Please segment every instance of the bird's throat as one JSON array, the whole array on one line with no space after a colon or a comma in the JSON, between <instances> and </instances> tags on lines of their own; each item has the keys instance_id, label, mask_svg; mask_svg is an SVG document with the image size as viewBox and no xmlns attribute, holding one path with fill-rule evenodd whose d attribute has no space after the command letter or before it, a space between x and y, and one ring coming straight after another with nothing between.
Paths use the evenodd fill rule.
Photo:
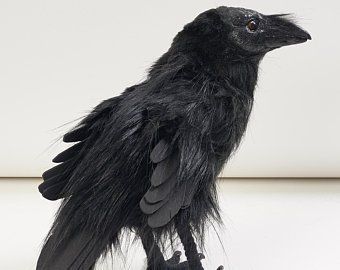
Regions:
<instances>
[{"instance_id":1,"label":"bird's throat","mask_svg":"<svg viewBox=\"0 0 340 270\"><path fill-rule=\"evenodd\" d=\"M234 62L228 63L220 70L220 74L234 86L250 96L252 96L257 82L258 76L258 70L259 62L255 61L240 61L238 62Z\"/></svg>"}]
</instances>

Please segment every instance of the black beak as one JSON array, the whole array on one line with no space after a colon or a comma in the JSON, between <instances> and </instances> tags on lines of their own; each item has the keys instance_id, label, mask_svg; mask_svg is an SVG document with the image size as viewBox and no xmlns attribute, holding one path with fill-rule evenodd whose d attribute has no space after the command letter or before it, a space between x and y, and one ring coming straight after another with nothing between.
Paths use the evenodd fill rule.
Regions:
<instances>
[{"instance_id":1,"label":"black beak","mask_svg":"<svg viewBox=\"0 0 340 270\"><path fill-rule=\"evenodd\" d=\"M271 15L267 17L267 28L266 33L265 44L268 49L273 49L285 46L297 44L305 42L312 39L309 33L302 29L294 23L290 21L286 15Z\"/></svg>"}]
</instances>

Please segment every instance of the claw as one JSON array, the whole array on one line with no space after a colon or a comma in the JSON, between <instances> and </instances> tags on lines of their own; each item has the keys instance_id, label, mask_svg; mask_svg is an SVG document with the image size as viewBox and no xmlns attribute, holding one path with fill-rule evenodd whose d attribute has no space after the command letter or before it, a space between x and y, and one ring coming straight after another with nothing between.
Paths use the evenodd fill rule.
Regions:
<instances>
[{"instance_id":1,"label":"claw","mask_svg":"<svg viewBox=\"0 0 340 270\"><path fill-rule=\"evenodd\" d=\"M169 261L173 259L175 256L176 254L178 257L182 254L181 253L180 251L176 251L173 256L172 258L167 261L167 266L168 266L167 270L190 270L188 261L186 261L179 263L179 261L178 259L178 263L174 264L169 263ZM205 258L204 254L200 253L198 253L197 256L198 256L200 260L205 259ZM219 269L217 270L223 270L223 268Z\"/></svg>"},{"instance_id":2,"label":"claw","mask_svg":"<svg viewBox=\"0 0 340 270\"><path fill-rule=\"evenodd\" d=\"M205 259L205 258L204 254L200 253L199 252L198 256L200 260Z\"/></svg>"},{"instance_id":3,"label":"claw","mask_svg":"<svg viewBox=\"0 0 340 270\"><path fill-rule=\"evenodd\" d=\"M180 261L181 251L175 251L172 257L166 261L168 263L166 264L173 265L179 264Z\"/></svg>"},{"instance_id":4,"label":"claw","mask_svg":"<svg viewBox=\"0 0 340 270\"><path fill-rule=\"evenodd\" d=\"M181 256L182 252L180 251L175 251L174 254L174 256Z\"/></svg>"}]
</instances>

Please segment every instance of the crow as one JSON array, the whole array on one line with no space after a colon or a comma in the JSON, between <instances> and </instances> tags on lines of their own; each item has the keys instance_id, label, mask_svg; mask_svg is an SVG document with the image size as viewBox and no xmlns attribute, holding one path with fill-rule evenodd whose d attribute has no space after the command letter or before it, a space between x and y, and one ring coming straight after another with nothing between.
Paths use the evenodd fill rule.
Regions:
<instances>
[{"instance_id":1,"label":"crow","mask_svg":"<svg viewBox=\"0 0 340 270\"><path fill-rule=\"evenodd\" d=\"M286 14L266 15L247 9L221 6L201 13L175 36L169 50L152 65L145 80L139 84L129 87L120 95L103 101L97 106L72 129L63 136L63 142L75 144L52 159L57 165L43 173L43 180L38 189L47 200L63 199L51 229L47 236L37 263L37 269L57 270L62 269L93 269L99 257L120 247L120 241L123 230L133 231L141 241L147 255L147 270L162 269L203 269L201 260L204 256L197 251L197 242L204 243L204 233L208 224L212 222L221 222L216 191L216 178L230 156L237 148L246 129L254 98L254 91L257 81L259 64L266 53L283 46L301 43L311 39L310 35L290 20ZM178 237L183 245L187 261L180 263L180 252L176 252L168 261L161 253L165 243Z\"/></svg>"}]
</instances>

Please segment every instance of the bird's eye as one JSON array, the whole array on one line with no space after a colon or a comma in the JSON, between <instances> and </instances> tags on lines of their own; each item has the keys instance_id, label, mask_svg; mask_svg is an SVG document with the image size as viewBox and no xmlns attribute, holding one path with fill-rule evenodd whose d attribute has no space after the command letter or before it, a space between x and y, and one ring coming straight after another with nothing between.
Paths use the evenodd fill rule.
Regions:
<instances>
[{"instance_id":1,"label":"bird's eye","mask_svg":"<svg viewBox=\"0 0 340 270\"><path fill-rule=\"evenodd\" d=\"M247 27L249 31L254 32L258 29L259 25L259 21L254 19L250 20L247 24Z\"/></svg>"}]
</instances>

